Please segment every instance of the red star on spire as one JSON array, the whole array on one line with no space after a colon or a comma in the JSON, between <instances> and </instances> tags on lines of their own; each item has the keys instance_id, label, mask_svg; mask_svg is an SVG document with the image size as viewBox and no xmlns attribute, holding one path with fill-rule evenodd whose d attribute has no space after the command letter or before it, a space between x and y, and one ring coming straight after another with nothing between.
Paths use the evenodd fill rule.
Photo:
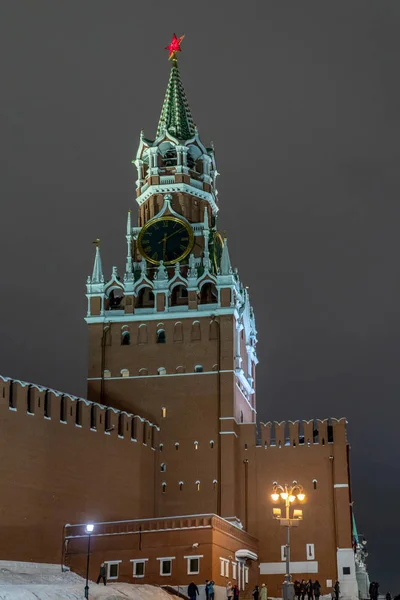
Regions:
<instances>
[{"instance_id":1,"label":"red star on spire","mask_svg":"<svg viewBox=\"0 0 400 600\"><path fill-rule=\"evenodd\" d=\"M174 32L171 42L165 49L169 50L169 59L174 58L176 59L176 53L181 51L181 46L180 48L181 43L185 36L183 35L178 38L177 37L175 33Z\"/></svg>"}]
</instances>

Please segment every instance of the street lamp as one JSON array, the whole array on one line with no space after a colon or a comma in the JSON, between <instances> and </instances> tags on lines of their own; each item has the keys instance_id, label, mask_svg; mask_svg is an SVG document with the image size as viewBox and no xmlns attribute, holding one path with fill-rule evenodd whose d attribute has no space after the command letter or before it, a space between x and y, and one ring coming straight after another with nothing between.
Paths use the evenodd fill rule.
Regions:
<instances>
[{"instance_id":1,"label":"street lamp","mask_svg":"<svg viewBox=\"0 0 400 600\"><path fill-rule=\"evenodd\" d=\"M290 530L292 526L297 526L303 515L301 509L294 509L292 519L290 516L290 506L296 499L302 502L306 497L302 486L295 481L292 483L294 484L281 486L275 481L273 485L273 492L270 496L275 503L281 498L285 503L285 515L283 518L281 508L273 508L273 517L280 521L280 525L287 527L286 546L286 572L283 591L283 600L294 600L294 589L290 572Z\"/></svg>"},{"instance_id":2,"label":"street lamp","mask_svg":"<svg viewBox=\"0 0 400 600\"><path fill-rule=\"evenodd\" d=\"M90 550L90 546L91 534L94 530L94 525L92 524L87 524L86 527L86 531L88 535L87 557L86 576L85 594L85 599L89 599L89 587L88 583L89 577L89 570Z\"/></svg>"}]
</instances>

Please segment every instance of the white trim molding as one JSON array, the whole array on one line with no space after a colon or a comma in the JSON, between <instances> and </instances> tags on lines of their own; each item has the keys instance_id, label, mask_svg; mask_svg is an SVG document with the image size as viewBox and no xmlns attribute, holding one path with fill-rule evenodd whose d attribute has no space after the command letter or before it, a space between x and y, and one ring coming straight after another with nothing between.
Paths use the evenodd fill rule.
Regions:
<instances>
[{"instance_id":1,"label":"white trim molding","mask_svg":"<svg viewBox=\"0 0 400 600\"><path fill-rule=\"evenodd\" d=\"M146 562L150 559L146 558L143 558L139 559L131 559L130 562L133 563L133 577L136 578L144 578L145 576L145 570ZM136 572L136 565L139 563L143 563L143 573L142 575L138 575Z\"/></svg>"},{"instance_id":2,"label":"white trim molding","mask_svg":"<svg viewBox=\"0 0 400 600\"><path fill-rule=\"evenodd\" d=\"M290 562L291 574L318 573L318 561L298 561L296 562ZM286 572L286 562L271 562L269 563L260 563L259 567L261 575L284 575Z\"/></svg>"},{"instance_id":3,"label":"white trim molding","mask_svg":"<svg viewBox=\"0 0 400 600\"><path fill-rule=\"evenodd\" d=\"M343 484L334 484L334 488L348 488L349 486L348 482Z\"/></svg>"},{"instance_id":4,"label":"white trim molding","mask_svg":"<svg viewBox=\"0 0 400 600\"><path fill-rule=\"evenodd\" d=\"M200 559L203 558L203 555L192 555L190 556L184 556L184 557L187 561L187 574L190 575L196 575L200 573ZM190 561L192 560L198 560L198 570L194 571L190 569Z\"/></svg>"},{"instance_id":5,"label":"white trim molding","mask_svg":"<svg viewBox=\"0 0 400 600\"><path fill-rule=\"evenodd\" d=\"M117 560L111 561L113 560L104 561L104 562L107 566L107 580L117 580L119 576L119 564L122 563L122 560ZM111 577L110 572L110 567L114 565L117 565L118 567L116 576Z\"/></svg>"},{"instance_id":6,"label":"white trim molding","mask_svg":"<svg viewBox=\"0 0 400 600\"><path fill-rule=\"evenodd\" d=\"M175 557L163 557L155 559L159 561L160 561L160 576L171 576L172 574L172 561L175 560ZM168 573L162 573L164 561L165 562L166 562L169 561L171 565L170 572Z\"/></svg>"}]
</instances>

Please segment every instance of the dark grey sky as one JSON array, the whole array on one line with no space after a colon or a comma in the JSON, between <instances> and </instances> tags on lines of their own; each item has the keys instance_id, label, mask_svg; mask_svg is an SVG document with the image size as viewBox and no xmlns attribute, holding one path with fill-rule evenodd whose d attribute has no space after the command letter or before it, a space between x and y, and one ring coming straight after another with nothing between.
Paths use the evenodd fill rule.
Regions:
<instances>
[{"instance_id":1,"label":"dark grey sky","mask_svg":"<svg viewBox=\"0 0 400 600\"><path fill-rule=\"evenodd\" d=\"M215 143L220 179L220 224L228 233L232 260L250 290L259 332L258 406L262 419L290 419L347 415L352 449L353 489L358 526L369 540L371 578L381 580L383 591L400 592L399 555L399 392L400 292L399 273L400 237L399 112L400 4L383 0L301 1L203 2L110 0L2 0L0 11L1 100L0 105L2 293L0 297L0 373L84 395L86 371L85 280L91 271L94 249L90 242L99 235L107 273L115 263L124 269L126 211L133 206L135 171L131 166L142 126L149 137L154 135L170 68L164 48L173 32L186 34L180 66L189 101L203 141Z\"/></svg>"}]
</instances>

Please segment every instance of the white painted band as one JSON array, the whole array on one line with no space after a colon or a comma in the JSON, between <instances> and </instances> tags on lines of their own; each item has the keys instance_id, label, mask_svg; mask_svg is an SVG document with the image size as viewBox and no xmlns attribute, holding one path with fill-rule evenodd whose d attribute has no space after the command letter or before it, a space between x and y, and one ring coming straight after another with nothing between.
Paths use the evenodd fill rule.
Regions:
<instances>
[{"instance_id":1,"label":"white painted band","mask_svg":"<svg viewBox=\"0 0 400 600\"><path fill-rule=\"evenodd\" d=\"M347 488L350 486L347 483L345 484L334 484L334 488Z\"/></svg>"}]
</instances>

